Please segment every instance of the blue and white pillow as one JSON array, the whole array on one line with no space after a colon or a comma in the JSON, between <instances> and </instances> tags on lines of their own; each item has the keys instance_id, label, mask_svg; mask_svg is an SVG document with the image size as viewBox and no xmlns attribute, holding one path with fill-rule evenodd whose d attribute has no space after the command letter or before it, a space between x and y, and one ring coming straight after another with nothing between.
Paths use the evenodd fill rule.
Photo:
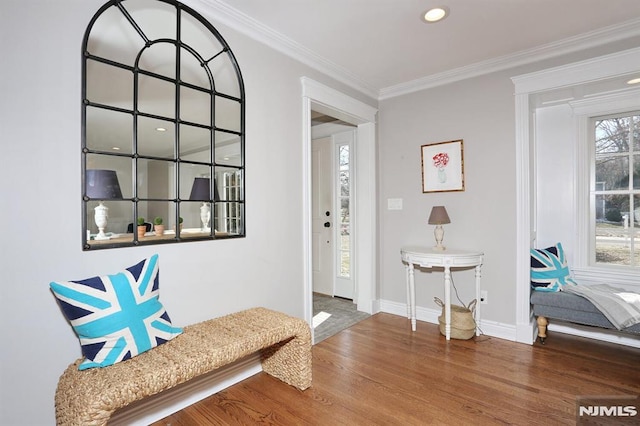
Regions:
<instances>
[{"instance_id":1,"label":"blue and white pillow","mask_svg":"<svg viewBox=\"0 0 640 426\"><path fill-rule=\"evenodd\" d=\"M568 284L577 284L571 277L566 257L563 249L561 243L557 243L556 245L545 249L530 249L530 255L531 259L530 264L531 285L533 289L538 291L555 292L562 291L562 287Z\"/></svg>"},{"instance_id":2,"label":"blue and white pillow","mask_svg":"<svg viewBox=\"0 0 640 426\"><path fill-rule=\"evenodd\" d=\"M79 366L80 370L108 366L135 356L168 341L182 333L182 329L173 326L164 306L159 302L159 273L158 256L157 254L117 274L90 278L76 281L58 282L51 282L50 287L58 301L63 312L79 338L85 359Z\"/></svg>"}]
</instances>

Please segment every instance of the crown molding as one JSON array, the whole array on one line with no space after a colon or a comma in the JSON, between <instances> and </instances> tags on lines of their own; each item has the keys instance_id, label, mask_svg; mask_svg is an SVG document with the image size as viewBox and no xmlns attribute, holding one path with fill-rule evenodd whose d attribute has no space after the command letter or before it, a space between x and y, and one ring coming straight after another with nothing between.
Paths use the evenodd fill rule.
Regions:
<instances>
[{"instance_id":1,"label":"crown molding","mask_svg":"<svg viewBox=\"0 0 640 426\"><path fill-rule=\"evenodd\" d=\"M640 36L640 18L620 24L607 27L577 36L550 43L509 55L504 56L435 74L418 79L381 89L378 99L381 100L435 87L466 79L483 75L560 56L636 36Z\"/></svg>"},{"instance_id":2,"label":"crown molding","mask_svg":"<svg viewBox=\"0 0 640 426\"><path fill-rule=\"evenodd\" d=\"M289 38L227 4L219 0L184 0L183 2L201 13L206 14L212 21L216 21L233 29L290 57L297 60L374 99L378 98L379 92L377 88L361 79L349 71L324 58Z\"/></svg>"},{"instance_id":3,"label":"crown molding","mask_svg":"<svg viewBox=\"0 0 640 426\"><path fill-rule=\"evenodd\" d=\"M548 59L636 36L640 36L640 18L543 45L530 49L423 77L418 79L379 89L342 67L322 57L289 38L220 0L183 0L183 2L203 14L213 21L221 23L302 63L374 99L381 100L403 95L502 70Z\"/></svg>"},{"instance_id":4,"label":"crown molding","mask_svg":"<svg viewBox=\"0 0 640 426\"><path fill-rule=\"evenodd\" d=\"M640 70L640 48L633 48L569 64L512 77L515 86L516 94L537 92L603 80L615 76L633 75Z\"/></svg>"}]
</instances>

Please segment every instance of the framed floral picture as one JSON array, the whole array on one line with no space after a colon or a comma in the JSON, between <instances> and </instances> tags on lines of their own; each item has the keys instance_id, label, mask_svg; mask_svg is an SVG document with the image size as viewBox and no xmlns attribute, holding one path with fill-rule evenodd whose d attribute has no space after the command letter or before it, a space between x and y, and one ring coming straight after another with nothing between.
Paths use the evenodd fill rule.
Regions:
<instances>
[{"instance_id":1,"label":"framed floral picture","mask_svg":"<svg viewBox=\"0 0 640 426\"><path fill-rule=\"evenodd\" d=\"M449 141L423 145L421 147L423 193L435 192L464 191L463 152L463 140Z\"/></svg>"}]
</instances>

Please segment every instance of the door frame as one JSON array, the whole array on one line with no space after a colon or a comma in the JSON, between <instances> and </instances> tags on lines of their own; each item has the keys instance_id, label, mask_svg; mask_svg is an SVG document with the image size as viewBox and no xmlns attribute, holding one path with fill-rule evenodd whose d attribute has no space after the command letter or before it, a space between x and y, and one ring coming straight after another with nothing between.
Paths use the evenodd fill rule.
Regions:
<instances>
[{"instance_id":1,"label":"door frame","mask_svg":"<svg viewBox=\"0 0 640 426\"><path fill-rule=\"evenodd\" d=\"M377 109L325 85L306 77L301 77L302 93L302 125L303 133L302 142L303 240L303 262L304 312L305 320L312 326L313 311L311 217L311 139L311 110L322 112L357 126L356 134L354 163L356 172L354 194L355 198L354 261L355 300L358 310L371 314L379 312L379 302L376 291L377 275L377 250L376 213L377 209L376 174L377 170L375 130Z\"/></svg>"}]
</instances>

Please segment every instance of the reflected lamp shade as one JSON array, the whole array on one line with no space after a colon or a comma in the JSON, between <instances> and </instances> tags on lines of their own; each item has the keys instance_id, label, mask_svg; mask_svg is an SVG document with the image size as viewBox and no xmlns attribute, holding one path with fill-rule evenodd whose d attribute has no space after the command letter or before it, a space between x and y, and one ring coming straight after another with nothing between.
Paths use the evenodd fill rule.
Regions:
<instances>
[{"instance_id":1,"label":"reflected lamp shade","mask_svg":"<svg viewBox=\"0 0 640 426\"><path fill-rule=\"evenodd\" d=\"M210 198L210 179L202 177L196 177L194 180L190 195L188 200L197 201L208 201Z\"/></svg>"},{"instance_id":2,"label":"reflected lamp shade","mask_svg":"<svg viewBox=\"0 0 640 426\"><path fill-rule=\"evenodd\" d=\"M189 200L194 201L210 201L210 178L202 177L196 177L193 184L189 198ZM214 201L219 201L219 196L217 186L214 181Z\"/></svg>"},{"instance_id":3,"label":"reflected lamp shade","mask_svg":"<svg viewBox=\"0 0 640 426\"><path fill-rule=\"evenodd\" d=\"M122 194L116 172L117 171L111 170L90 169L92 170L86 170L86 196L92 199L102 200L113 199L122 199Z\"/></svg>"},{"instance_id":4,"label":"reflected lamp shade","mask_svg":"<svg viewBox=\"0 0 640 426\"><path fill-rule=\"evenodd\" d=\"M428 221L428 224L435 224L434 234L436 242L435 250L443 251L447 248L442 245L444 234L444 230L441 225L450 223L450 219L446 210L444 206L434 206L431 211Z\"/></svg>"},{"instance_id":5,"label":"reflected lamp shade","mask_svg":"<svg viewBox=\"0 0 640 426\"><path fill-rule=\"evenodd\" d=\"M105 234L108 218L108 208L103 204L103 200L122 199L122 194L116 172L112 170L90 169L92 170L86 170L86 196L90 198L99 200L99 205L94 208L95 213L94 217L96 225L98 228L98 233L95 237L96 240L105 240L111 238Z\"/></svg>"}]
</instances>

